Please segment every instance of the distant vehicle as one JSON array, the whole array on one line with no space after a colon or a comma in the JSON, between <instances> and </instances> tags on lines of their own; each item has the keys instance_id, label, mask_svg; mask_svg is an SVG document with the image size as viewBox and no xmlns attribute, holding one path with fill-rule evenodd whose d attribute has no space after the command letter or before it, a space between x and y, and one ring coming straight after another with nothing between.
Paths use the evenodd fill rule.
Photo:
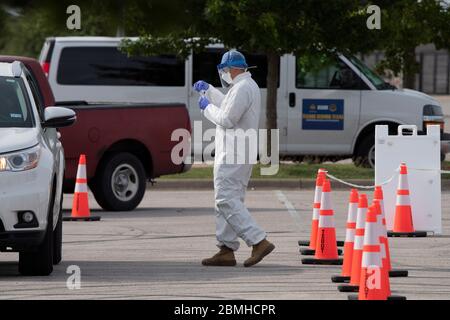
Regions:
<instances>
[{"instance_id":1,"label":"distant vehicle","mask_svg":"<svg viewBox=\"0 0 450 320\"><path fill-rule=\"evenodd\" d=\"M450 137L444 133L444 117L439 102L426 94L408 89L400 90L388 84L356 57L338 54L333 57L325 56L310 57L287 54L280 58L280 78L277 96L278 127L280 131L280 156L300 160L309 155L336 160L351 157L358 166L374 166L374 129L376 124L387 124L392 132L396 132L397 126L401 124L415 124L421 133L425 132L427 124L439 124L442 129L442 154L447 154ZM203 53L190 55L185 62L172 55L164 55L149 57L128 57L116 49L122 38L94 37L56 37L47 39L41 53L40 60L49 80L57 101L82 99L91 102L176 102L187 104L192 121L203 121L202 129L212 128L212 124L202 118L197 104L198 96L192 89L192 84L200 78L220 88L216 66L225 50L222 45L212 45ZM250 71L261 89L262 97L261 127L265 126L267 60L264 55L245 53L249 64L258 66ZM202 150L203 146L193 145L194 150Z\"/></svg>"},{"instance_id":2,"label":"distant vehicle","mask_svg":"<svg viewBox=\"0 0 450 320\"><path fill-rule=\"evenodd\" d=\"M62 143L64 147L66 166L64 186L64 192L73 192L78 162L80 154L85 154L87 159L87 170L88 184L100 206L106 210L121 211L131 210L138 206L142 199L146 190L147 181L160 176L188 171L191 166L183 163L175 165L171 159L172 148L179 142L170 140L173 130L182 128L190 131L190 121L188 112L185 105L181 103L141 103L91 104L84 101L62 101L56 102L46 77L39 62L35 59L20 57L0 57L0 61L9 61L20 60L28 69L27 80L35 90L40 108L57 105L68 107L76 112L77 121L74 126L60 129ZM112 94L116 89L111 89Z\"/></svg>"},{"instance_id":3,"label":"distant vehicle","mask_svg":"<svg viewBox=\"0 0 450 320\"><path fill-rule=\"evenodd\" d=\"M64 151L55 128L71 125L76 119L75 113L70 109L50 106L44 109L39 101L39 93L29 80L30 73L20 61L10 63L0 62L0 201L1 205L0 216L0 251L19 252L19 272L24 275L49 275L53 270L53 264L57 264L61 261L62 239L62 188L65 168Z\"/></svg>"}]
</instances>

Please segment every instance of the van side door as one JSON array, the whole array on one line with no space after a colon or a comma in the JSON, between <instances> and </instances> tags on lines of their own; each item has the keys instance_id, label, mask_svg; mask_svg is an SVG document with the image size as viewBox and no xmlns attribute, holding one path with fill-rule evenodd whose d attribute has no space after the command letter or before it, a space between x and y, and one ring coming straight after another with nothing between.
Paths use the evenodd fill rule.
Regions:
<instances>
[{"instance_id":1,"label":"van side door","mask_svg":"<svg viewBox=\"0 0 450 320\"><path fill-rule=\"evenodd\" d=\"M361 105L361 89L366 86L357 72L337 55L333 54L314 54L316 55L289 56L288 79L289 105L288 112L288 153L292 155L344 155L351 154L351 147L354 136L358 129Z\"/></svg>"}]
</instances>

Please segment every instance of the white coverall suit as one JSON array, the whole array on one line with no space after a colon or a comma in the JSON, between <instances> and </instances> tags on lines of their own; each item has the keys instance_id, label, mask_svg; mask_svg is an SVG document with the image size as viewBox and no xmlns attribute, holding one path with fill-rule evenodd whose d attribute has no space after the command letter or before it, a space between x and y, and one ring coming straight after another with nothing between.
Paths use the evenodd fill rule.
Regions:
<instances>
[{"instance_id":1,"label":"white coverall suit","mask_svg":"<svg viewBox=\"0 0 450 320\"><path fill-rule=\"evenodd\" d=\"M231 87L226 95L222 93L211 85L206 92L206 96L210 103L204 110L204 116L216 125L215 146L214 174L216 229L217 247L225 246L236 251L240 245L238 237L242 238L248 246L254 245L265 239L266 233L255 222L244 204L245 194L252 170L253 165L256 161L256 151L253 158L245 157L245 164L240 164L236 160L236 154L243 152L249 154L248 150L236 150L236 146L228 149L226 145L240 133L235 133L235 129L252 129L258 132L261 103L261 99L259 87L251 77L250 72L244 72L233 79ZM230 151L235 162L226 164L227 153L230 158Z\"/></svg>"}]
</instances>

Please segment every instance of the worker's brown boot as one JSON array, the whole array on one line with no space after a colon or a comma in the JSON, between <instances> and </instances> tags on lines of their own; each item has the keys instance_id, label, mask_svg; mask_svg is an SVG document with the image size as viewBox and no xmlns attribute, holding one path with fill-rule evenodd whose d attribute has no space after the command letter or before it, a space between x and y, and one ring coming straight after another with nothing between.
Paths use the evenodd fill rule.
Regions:
<instances>
[{"instance_id":1,"label":"worker's brown boot","mask_svg":"<svg viewBox=\"0 0 450 320\"><path fill-rule=\"evenodd\" d=\"M213 257L202 260L202 265L207 266L235 266L236 262L233 250L225 246L222 246L219 252L214 255Z\"/></svg>"},{"instance_id":2,"label":"worker's brown boot","mask_svg":"<svg viewBox=\"0 0 450 320\"><path fill-rule=\"evenodd\" d=\"M275 248L274 244L271 243L265 239L253 246L251 257L247 259L244 263L244 267L249 267L254 265L261 261L265 256L272 252Z\"/></svg>"}]
</instances>

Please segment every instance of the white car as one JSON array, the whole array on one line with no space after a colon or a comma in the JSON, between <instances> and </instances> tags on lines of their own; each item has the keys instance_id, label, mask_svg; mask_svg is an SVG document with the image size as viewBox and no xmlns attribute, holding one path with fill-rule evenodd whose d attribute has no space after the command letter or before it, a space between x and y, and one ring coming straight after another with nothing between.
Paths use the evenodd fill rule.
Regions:
<instances>
[{"instance_id":1,"label":"white car","mask_svg":"<svg viewBox=\"0 0 450 320\"><path fill-rule=\"evenodd\" d=\"M24 275L49 275L53 270L53 265L61 262L62 240L62 185L64 173L64 153L56 128L73 124L76 119L75 113L70 109L58 107L42 107L39 95L27 79L29 72L21 62L16 61L12 63L0 63L0 252L19 252L19 272Z\"/></svg>"}]
</instances>

